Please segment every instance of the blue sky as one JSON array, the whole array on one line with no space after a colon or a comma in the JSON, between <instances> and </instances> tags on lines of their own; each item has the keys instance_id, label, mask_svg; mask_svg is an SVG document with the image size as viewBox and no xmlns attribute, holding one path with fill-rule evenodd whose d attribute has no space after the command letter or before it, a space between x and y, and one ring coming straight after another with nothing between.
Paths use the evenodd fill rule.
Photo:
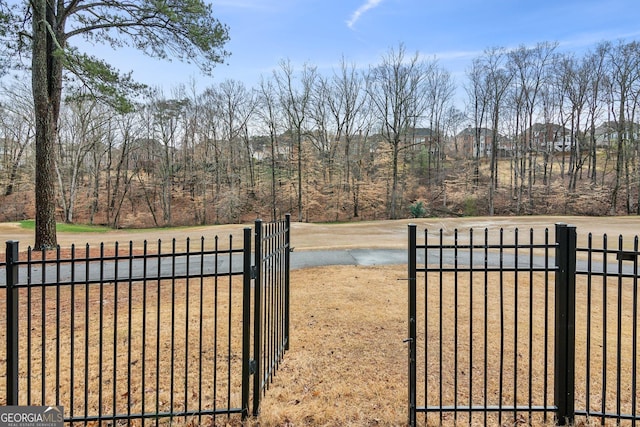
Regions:
<instances>
[{"instance_id":1,"label":"blue sky","mask_svg":"<svg viewBox=\"0 0 640 427\"><path fill-rule=\"evenodd\" d=\"M437 58L440 64L452 73L457 82L461 84L472 59L488 47L530 45L544 41L558 41L561 50L581 53L603 40L640 39L640 0L211 0L216 17L229 26L231 39L226 48L232 53L225 65L217 65L213 77L203 76L196 67L174 62L169 64L151 60L133 50L115 53L100 49L99 54L123 71L133 71L136 79L153 86L160 86L166 90L193 79L202 87L230 78L242 81L248 86L256 85L261 75L270 75L281 59L289 59L297 68L306 62L317 67L320 72L330 73L343 55L347 60L365 68L378 62L383 53L403 42L409 54L417 51L428 58Z\"/></svg>"}]
</instances>

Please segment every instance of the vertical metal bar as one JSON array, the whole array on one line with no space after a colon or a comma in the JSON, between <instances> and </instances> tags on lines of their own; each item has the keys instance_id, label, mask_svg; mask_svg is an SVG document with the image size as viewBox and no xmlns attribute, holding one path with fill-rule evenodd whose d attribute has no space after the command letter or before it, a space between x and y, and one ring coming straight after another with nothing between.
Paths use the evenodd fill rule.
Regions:
<instances>
[{"instance_id":1,"label":"vertical metal bar","mask_svg":"<svg viewBox=\"0 0 640 427\"><path fill-rule=\"evenodd\" d=\"M84 330L85 334L84 339L84 404L84 416L85 420L88 418L89 410L87 405L89 393L89 353L90 327L89 329L90 321L90 301L89 297L90 293L90 248L89 244L85 244L85 305L84 318L85 326Z\"/></svg>"},{"instance_id":2,"label":"vertical metal bar","mask_svg":"<svg viewBox=\"0 0 640 427\"><path fill-rule=\"evenodd\" d=\"M243 233L243 287L242 340L242 385L241 396L242 420L246 419L249 415L249 402L250 370L250 359L251 355L250 351L251 343L251 325L250 327L251 316L251 227L246 227Z\"/></svg>"},{"instance_id":3,"label":"vertical metal bar","mask_svg":"<svg viewBox=\"0 0 640 427\"><path fill-rule=\"evenodd\" d=\"M6 241L6 265L5 269L6 277L6 378L6 405L18 405L18 369L19 345L18 332L19 328L18 321L18 289L16 288L19 278L19 241ZM26 333L30 334L30 330Z\"/></svg>"},{"instance_id":4,"label":"vertical metal bar","mask_svg":"<svg viewBox=\"0 0 640 427\"><path fill-rule=\"evenodd\" d=\"M27 347L26 351L27 363L27 372L32 372L32 358L33 340L31 332L32 330L32 308L33 304L32 293L33 278L32 271L33 266L32 263L32 250L29 246L27 253L27 305L26 309L27 313L27 334ZM26 405L32 405L32 375L27 375L27 390L30 390L27 394Z\"/></svg>"},{"instance_id":5,"label":"vertical metal bar","mask_svg":"<svg viewBox=\"0 0 640 427\"><path fill-rule=\"evenodd\" d=\"M566 224L556 224L556 274L555 279L556 283L555 290L555 327L554 388L554 398L557 409L556 415L558 424L565 425L568 417L566 365L567 361L567 329L566 325L567 321L567 285L566 287L568 272L567 262L568 254L568 234Z\"/></svg>"},{"instance_id":6,"label":"vertical metal bar","mask_svg":"<svg viewBox=\"0 0 640 427\"><path fill-rule=\"evenodd\" d=\"M556 241L558 245L556 249L556 288L555 293L556 305L555 332L554 397L557 410L557 422L561 425L572 424L574 417L574 374L575 352L575 292L576 236L575 227L564 224L556 224Z\"/></svg>"},{"instance_id":7,"label":"vertical metal bar","mask_svg":"<svg viewBox=\"0 0 640 427\"><path fill-rule=\"evenodd\" d=\"M118 338L118 298L119 282L118 278L119 248L119 243L115 241L114 266L114 275L113 290L114 294L113 301L113 324L114 328L113 333L113 358L112 381L112 399L113 425L116 425L117 403L117 364L118 348L117 344ZM129 377L126 382L130 382Z\"/></svg>"},{"instance_id":8,"label":"vertical metal bar","mask_svg":"<svg viewBox=\"0 0 640 427\"><path fill-rule=\"evenodd\" d=\"M633 299L632 304L633 308L632 319L632 370L631 374L632 382L631 388L632 404L632 418L633 416L632 426L636 427L637 416L638 390L637 386L638 376L637 368L638 362L638 304L640 303L638 299L638 260L639 240L638 236L635 236L634 241L634 250L635 254L633 264L634 277L633 280Z\"/></svg>"},{"instance_id":9,"label":"vertical metal bar","mask_svg":"<svg viewBox=\"0 0 640 427\"><path fill-rule=\"evenodd\" d=\"M622 300L623 291L622 287L623 283L623 258L618 256L617 301L617 332L616 337L617 339L616 350L616 415L617 425L620 425L621 417L621 387L622 377L621 373L622 355ZM619 234L618 241L618 253L622 252L624 248L623 241L623 236Z\"/></svg>"},{"instance_id":10,"label":"vertical metal bar","mask_svg":"<svg viewBox=\"0 0 640 427\"><path fill-rule=\"evenodd\" d=\"M131 388L132 378L131 374L132 358L132 319L133 311L132 307L133 297L133 242L129 240L128 257L128 302L127 347L127 421L127 425L131 426L131 411L132 403ZM144 373L143 371L142 377L144 377ZM142 340L143 344L144 346L144 340Z\"/></svg>"},{"instance_id":11,"label":"vertical metal bar","mask_svg":"<svg viewBox=\"0 0 640 427\"><path fill-rule=\"evenodd\" d=\"M549 343L549 269L550 271L549 262L549 229L545 227L545 236L544 261L545 265L544 280L545 286L544 293L544 319L545 317L544 326L544 363L543 401L544 406L543 421L546 424L548 420L548 387Z\"/></svg>"},{"instance_id":12,"label":"vertical metal bar","mask_svg":"<svg viewBox=\"0 0 640 427\"><path fill-rule=\"evenodd\" d=\"M176 285L175 273L176 261L176 239L172 238L171 257L171 312L170 335L171 333L170 342L170 382L169 387L170 391L169 400L170 415L169 420L173 420L175 396L174 390L175 386L175 355L176 349L175 344L176 322L176 316L175 312L176 308L176 301L175 297Z\"/></svg>"},{"instance_id":13,"label":"vertical metal bar","mask_svg":"<svg viewBox=\"0 0 640 427\"><path fill-rule=\"evenodd\" d=\"M505 323L504 319L505 315L504 296L504 230L500 229L499 254L499 276L500 324L500 340L499 369L499 378L498 405L499 409L498 416L498 424L502 426L502 422L503 410L502 412L503 402L504 374L504 353L505 341L504 337L505 329Z\"/></svg>"},{"instance_id":14,"label":"vertical metal bar","mask_svg":"<svg viewBox=\"0 0 640 427\"><path fill-rule=\"evenodd\" d=\"M469 360L468 373L469 377L468 402L469 411L468 416L469 417L468 421L469 427L472 423L473 391L473 318L474 314L473 303L473 281L474 269L473 254L474 250L473 245L473 229L470 229L469 234L469 271L470 269L469 278Z\"/></svg>"},{"instance_id":15,"label":"vertical metal bar","mask_svg":"<svg viewBox=\"0 0 640 427\"><path fill-rule=\"evenodd\" d=\"M532 228L530 228L529 235L530 235L529 244L529 291L529 337L528 366L528 417L530 421L532 417L533 371L533 304L534 296L533 292L534 280L533 270L534 258L533 252L534 238L534 233Z\"/></svg>"},{"instance_id":16,"label":"vertical metal bar","mask_svg":"<svg viewBox=\"0 0 640 427\"><path fill-rule=\"evenodd\" d=\"M409 234L409 238L408 245L409 249L408 260L408 282L409 286L408 291L408 342L409 346L408 359L409 376L408 393L408 406L409 404L408 424L412 427L416 425L416 380L416 346L417 332L416 328L417 316L417 310L416 281L417 269L416 224L408 224Z\"/></svg>"},{"instance_id":17,"label":"vertical metal bar","mask_svg":"<svg viewBox=\"0 0 640 427\"><path fill-rule=\"evenodd\" d=\"M602 383L601 406L601 413L605 415L607 404L607 387L608 359L607 355L608 341L608 292L607 288L608 268L608 238L606 234L603 237L603 263L602 267L603 273L602 279L603 281L602 286L603 290L602 301L602 317L603 321L602 330L603 337L602 350ZM605 425L605 417L600 417L601 425Z\"/></svg>"},{"instance_id":18,"label":"vertical metal bar","mask_svg":"<svg viewBox=\"0 0 640 427\"><path fill-rule=\"evenodd\" d=\"M484 313L484 338L483 349L484 353L483 362L483 404L484 408L483 415L483 424L487 426L488 418L488 354L488 278L488 245L488 228L484 228L484 308Z\"/></svg>"},{"instance_id":19,"label":"vertical metal bar","mask_svg":"<svg viewBox=\"0 0 640 427\"><path fill-rule=\"evenodd\" d=\"M454 424L457 423L458 415L458 341L458 269L458 231L456 228L454 231L454 406L454 412L453 416L454 420Z\"/></svg>"},{"instance_id":20,"label":"vertical metal bar","mask_svg":"<svg viewBox=\"0 0 640 427\"><path fill-rule=\"evenodd\" d=\"M231 395L231 384L232 362L232 324L233 302L233 296L232 292L233 288L233 275L229 273L227 286L228 298L227 302L228 304L227 331L227 341L226 345L227 351L227 397L227 408L232 408ZM233 236L229 234L227 258L230 266L229 270L231 271L233 252Z\"/></svg>"},{"instance_id":21,"label":"vertical metal bar","mask_svg":"<svg viewBox=\"0 0 640 427\"><path fill-rule=\"evenodd\" d=\"M265 370L265 390L269 388L274 352L273 327L273 318L274 320L273 308L274 286L273 287L274 261L274 249L273 224L265 223L266 245L265 257L267 261L267 267L265 277L265 288L266 292L265 299L265 331L264 335L266 340L265 353L265 363L262 368Z\"/></svg>"},{"instance_id":22,"label":"vertical metal bar","mask_svg":"<svg viewBox=\"0 0 640 427\"><path fill-rule=\"evenodd\" d=\"M586 381L585 388L585 404L587 413L590 413L591 409L590 400L591 392L590 394L591 360L591 334L592 300L592 278L593 266L592 233L588 233L587 260L587 290L586 339L586 373L585 377Z\"/></svg>"},{"instance_id":23,"label":"vertical metal bar","mask_svg":"<svg viewBox=\"0 0 640 427\"><path fill-rule=\"evenodd\" d=\"M290 272L291 234L291 216L288 212L285 216L285 225L286 229L285 236L285 258L284 265L285 263L284 282L284 330L285 350L288 351L290 344Z\"/></svg>"},{"instance_id":24,"label":"vertical metal bar","mask_svg":"<svg viewBox=\"0 0 640 427\"><path fill-rule=\"evenodd\" d=\"M443 255L444 237L443 229L440 229L439 234L439 291L439 335L438 339L439 343L439 363L438 367L439 373L439 399L438 403L439 413L439 421L441 425L444 417L443 406L443 334L444 330L443 325L443 284L444 286L443 273L444 259ZM426 276L428 273L424 272Z\"/></svg>"},{"instance_id":25,"label":"vertical metal bar","mask_svg":"<svg viewBox=\"0 0 640 427\"><path fill-rule=\"evenodd\" d=\"M161 374L160 369L160 352L161 346L160 342L161 334L161 276L162 252L161 241L159 238L157 244L157 261L156 300L156 345L155 366L156 370L155 375L155 409L156 413L159 413L160 399L160 378ZM156 427L159 425L159 417L155 417L155 423Z\"/></svg>"},{"instance_id":26,"label":"vertical metal bar","mask_svg":"<svg viewBox=\"0 0 640 427\"><path fill-rule=\"evenodd\" d=\"M202 396L203 374L203 334L204 312L204 253L205 251L204 236L201 236L200 241L200 263L199 296L199 315L198 348L198 371L201 375L198 375L198 424L202 426L202 405L203 401ZM243 321L243 327L244 325L244 319Z\"/></svg>"},{"instance_id":27,"label":"vertical metal bar","mask_svg":"<svg viewBox=\"0 0 640 427\"><path fill-rule=\"evenodd\" d=\"M185 362L184 367L184 404L183 409L185 412L189 411L189 403L188 382L189 374L188 376L189 368L189 336L190 312L189 308L190 304L190 283L191 279L190 256L191 249L190 244L191 240L187 236L186 243L186 275L186 281L185 286L186 290L185 305L185 325L184 348L184 358ZM232 264L230 261L230 267Z\"/></svg>"},{"instance_id":28,"label":"vertical metal bar","mask_svg":"<svg viewBox=\"0 0 640 427\"><path fill-rule=\"evenodd\" d=\"M255 221L254 241L255 239L254 260L255 275L254 280L254 331L253 329L254 339L253 347L254 353L254 364L253 395L253 405L252 412L253 416L259 415L259 410L262 388L261 384L262 380L261 362L262 330L262 313L261 309L262 299L261 293L262 285L262 220L259 219Z\"/></svg>"},{"instance_id":29,"label":"vertical metal bar","mask_svg":"<svg viewBox=\"0 0 640 427\"><path fill-rule=\"evenodd\" d=\"M218 269L219 261L219 237L215 235L214 240L214 318L214 325L213 329L214 333L213 342L213 352L214 356L213 365L213 393L212 400L215 407L217 400L218 368L218 334L219 290L219 267ZM214 426L216 421L216 416L214 413L213 420Z\"/></svg>"},{"instance_id":30,"label":"vertical metal bar","mask_svg":"<svg viewBox=\"0 0 640 427\"><path fill-rule=\"evenodd\" d=\"M514 278L514 298L513 302L514 312L514 329L513 372L513 416L514 422L517 418L518 379L518 320L519 280L519 230L517 227L514 232Z\"/></svg>"},{"instance_id":31,"label":"vertical metal bar","mask_svg":"<svg viewBox=\"0 0 640 427\"><path fill-rule=\"evenodd\" d=\"M69 356L70 366L69 373L70 377L69 392L69 406L68 410L70 419L74 417L74 411L75 379L75 306L76 276L75 277L76 270L75 244L71 244L71 283L70 298L71 302L70 307L70 351Z\"/></svg>"},{"instance_id":32,"label":"vertical metal bar","mask_svg":"<svg viewBox=\"0 0 640 427\"><path fill-rule=\"evenodd\" d=\"M430 339L429 330L429 318L430 314L429 305L428 290L429 288L428 275L426 271L428 256L428 230L424 229L422 238L424 243L423 249L424 263L423 287L424 303L424 322L423 326L424 340L423 363L424 367L424 403L425 409L428 405L429 375L428 359L429 361L429 343ZM415 278L416 286L417 288L417 258L416 259ZM416 362L417 364L417 342L415 342ZM424 418L425 424L428 420L426 412ZM416 328L417 326L417 311L416 313ZM415 250L417 256L417 244ZM417 377L416 379L416 391L417 389ZM417 398L415 403L417 409Z\"/></svg>"},{"instance_id":33,"label":"vertical metal bar","mask_svg":"<svg viewBox=\"0 0 640 427\"><path fill-rule=\"evenodd\" d=\"M99 314L98 327L98 418L102 419L102 408L103 400L102 395L103 381L102 381L104 370L102 366L103 359L104 337L104 258L104 243L100 243L100 297L97 302L101 306L98 310Z\"/></svg>"},{"instance_id":34,"label":"vertical metal bar","mask_svg":"<svg viewBox=\"0 0 640 427\"><path fill-rule=\"evenodd\" d=\"M142 293L143 291L142 300L142 314L141 337L141 398L141 414L146 414L146 397L145 399L146 391L146 359L147 337L146 331L147 319L147 280L148 258L147 254L148 248L148 244L147 240L144 240L143 245L143 267L142 265L143 272Z\"/></svg>"},{"instance_id":35,"label":"vertical metal bar","mask_svg":"<svg viewBox=\"0 0 640 427\"><path fill-rule=\"evenodd\" d=\"M60 324L60 318L61 302L60 293L61 271L61 260L60 246L57 246L56 251L56 287L55 285L56 295L55 322L56 326L55 337L55 382L56 386L55 395L55 399L56 405L60 405L60 356L61 352L60 331L61 331Z\"/></svg>"},{"instance_id":36,"label":"vertical metal bar","mask_svg":"<svg viewBox=\"0 0 640 427\"><path fill-rule=\"evenodd\" d=\"M99 291L99 339L98 352L99 356L98 371L98 417L102 419L103 409L103 363L104 323L104 247L104 243L100 243L100 255L99 266L100 270Z\"/></svg>"},{"instance_id":37,"label":"vertical metal bar","mask_svg":"<svg viewBox=\"0 0 640 427\"><path fill-rule=\"evenodd\" d=\"M45 383L47 366L46 365L46 345L47 339L46 322L47 290L46 281L47 259L47 250L42 248L41 255L42 253L41 264L41 280L40 284L41 292L41 320L40 318L41 326L41 361L40 359L41 367L41 377L40 381L41 393L40 405L44 405L46 401L46 392Z\"/></svg>"},{"instance_id":38,"label":"vertical metal bar","mask_svg":"<svg viewBox=\"0 0 640 427\"><path fill-rule=\"evenodd\" d=\"M569 293L567 303L567 326L568 330L567 367L567 406L569 418L569 423L573 424L575 416L575 372L576 350L576 258L577 238L576 227L571 225L567 227L569 244L567 270L568 275L567 286Z\"/></svg>"}]
</instances>

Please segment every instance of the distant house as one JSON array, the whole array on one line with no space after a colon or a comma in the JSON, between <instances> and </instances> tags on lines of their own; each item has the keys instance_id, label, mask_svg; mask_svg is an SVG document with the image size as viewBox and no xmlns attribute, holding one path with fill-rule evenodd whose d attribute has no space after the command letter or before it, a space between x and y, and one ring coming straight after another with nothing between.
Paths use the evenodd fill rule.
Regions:
<instances>
[{"instance_id":1,"label":"distant house","mask_svg":"<svg viewBox=\"0 0 640 427\"><path fill-rule=\"evenodd\" d=\"M414 144L426 144L433 141L436 136L434 131L429 128L415 128L407 131L407 133Z\"/></svg>"},{"instance_id":2,"label":"distant house","mask_svg":"<svg viewBox=\"0 0 640 427\"><path fill-rule=\"evenodd\" d=\"M411 150L416 151L429 150L433 156L434 155L437 154L438 148L434 143L437 137L436 132L429 128L414 128L408 130L406 134L407 141Z\"/></svg>"},{"instance_id":3,"label":"distant house","mask_svg":"<svg viewBox=\"0 0 640 427\"><path fill-rule=\"evenodd\" d=\"M618 125L616 121L609 121L603 123L595 129L595 141L597 147L608 147L617 143L618 139ZM625 127L628 128L623 135L623 139L628 140L637 140L640 136L640 124L628 122Z\"/></svg>"},{"instance_id":4,"label":"distant house","mask_svg":"<svg viewBox=\"0 0 640 427\"><path fill-rule=\"evenodd\" d=\"M264 136L257 136L252 138L251 143L251 154L253 158L258 161L270 160L272 156L270 137L262 135ZM291 149L292 145L290 136L287 134L281 134L276 137L274 151L276 159L281 161L288 159L291 155Z\"/></svg>"},{"instance_id":5,"label":"distant house","mask_svg":"<svg viewBox=\"0 0 640 427\"><path fill-rule=\"evenodd\" d=\"M571 130L558 124L548 123L536 123L525 131L522 139L526 146L531 142L531 149L541 151L550 151L561 152L570 151L571 143Z\"/></svg>"},{"instance_id":6,"label":"distant house","mask_svg":"<svg viewBox=\"0 0 640 427\"><path fill-rule=\"evenodd\" d=\"M455 143L459 150L467 154L469 158L482 157L486 157L491 155L493 144L493 131L487 128L478 128L470 126L460 132L455 137ZM496 143L499 150L498 154L505 155L510 151L511 145L503 135L498 134Z\"/></svg>"}]
</instances>

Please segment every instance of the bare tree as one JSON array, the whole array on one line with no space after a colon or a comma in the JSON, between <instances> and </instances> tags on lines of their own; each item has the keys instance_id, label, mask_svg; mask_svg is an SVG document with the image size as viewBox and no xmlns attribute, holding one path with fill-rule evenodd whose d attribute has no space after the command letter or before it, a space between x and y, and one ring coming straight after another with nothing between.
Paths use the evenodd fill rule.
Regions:
<instances>
[{"instance_id":1,"label":"bare tree","mask_svg":"<svg viewBox=\"0 0 640 427\"><path fill-rule=\"evenodd\" d=\"M132 158L137 154L135 141L140 139L141 126L134 113L123 113L115 117L106 139L107 153L105 168L106 175L105 179L106 183L107 205L106 211L107 223L115 228L119 227L122 207L131 189L133 179L140 173L140 168Z\"/></svg>"},{"instance_id":2,"label":"bare tree","mask_svg":"<svg viewBox=\"0 0 640 427\"><path fill-rule=\"evenodd\" d=\"M0 169L7 172L3 182L5 184L4 195L8 196L14 193L20 167L24 160L26 150L34 141L33 103L29 89L23 84L17 82L4 90L3 94L6 102L1 104L2 110L0 117L0 123L3 141L2 154L2 165Z\"/></svg>"},{"instance_id":3,"label":"bare tree","mask_svg":"<svg viewBox=\"0 0 640 427\"><path fill-rule=\"evenodd\" d=\"M66 223L72 223L79 190L84 186L85 178L88 174L87 164L87 156L94 150L102 150L101 146L104 139L104 126L109 119L108 115L101 111L96 101L78 99L64 104L61 112L58 142L58 153L56 157L55 170L58 181L59 201L61 205Z\"/></svg>"},{"instance_id":4,"label":"bare tree","mask_svg":"<svg viewBox=\"0 0 640 427\"><path fill-rule=\"evenodd\" d=\"M394 220L398 215L398 163L400 151L406 147L406 141L407 131L426 110L428 101L426 87L427 77L433 68L433 64L422 61L417 53L408 59L405 55L405 48L402 44L396 49L392 48L383 56L380 64L370 69L367 80L367 92L376 116L376 120L380 125L382 137L390 145L392 156L392 182L390 194L389 217Z\"/></svg>"},{"instance_id":5,"label":"bare tree","mask_svg":"<svg viewBox=\"0 0 640 427\"><path fill-rule=\"evenodd\" d=\"M489 94L486 85L486 76L483 63L478 57L472 61L472 66L467 72L468 83L465 88L469 99L469 104L466 109L471 110L470 114L473 124L474 142L471 155L474 160L474 172L473 176L474 186L479 185L480 171L481 145L482 130L485 123L488 106L488 100Z\"/></svg>"},{"instance_id":6,"label":"bare tree","mask_svg":"<svg viewBox=\"0 0 640 427\"><path fill-rule=\"evenodd\" d=\"M554 53L559 43L542 42L531 48L522 46L509 53L509 64L517 82L517 97L521 102L520 104L523 108L523 127L528 130L525 134L525 149L528 154L526 168L527 178L527 193L529 201L529 209L533 209L533 186L535 178L536 156L539 147L534 147L533 131L534 117L537 111L539 99L543 86L549 83L550 71L554 64ZM525 170L523 166L521 178L524 178Z\"/></svg>"},{"instance_id":7,"label":"bare tree","mask_svg":"<svg viewBox=\"0 0 640 427\"><path fill-rule=\"evenodd\" d=\"M351 193L354 217L358 217L358 199L361 174L362 155L357 155L358 153L362 154L363 136L369 132L368 116L366 107L365 82L364 76L359 72L354 64L348 64L342 56L339 70L334 70L331 82L331 95L328 99L328 105L335 125L336 140L341 141L344 155L343 163L345 189Z\"/></svg>"},{"instance_id":8,"label":"bare tree","mask_svg":"<svg viewBox=\"0 0 640 427\"><path fill-rule=\"evenodd\" d=\"M609 44L601 43L593 51L588 53L583 61L589 74L589 83L587 99L588 109L587 119L589 128L589 150L590 154L589 159L589 173L592 185L597 184L597 167L598 163L597 158L596 125L602 113L603 107L603 103L601 99L604 92L605 80L605 62L606 54Z\"/></svg>"},{"instance_id":9,"label":"bare tree","mask_svg":"<svg viewBox=\"0 0 640 427\"><path fill-rule=\"evenodd\" d=\"M581 128L581 121L584 117L584 110L586 106L592 79L592 69L589 62L584 60L579 61L572 55L565 55L559 60L558 67L559 91L561 96L566 97L569 102L569 117L568 122L570 123L569 148L570 155L568 169L569 180L568 187L569 191L575 191L578 177L587 158L592 152L584 149L586 129ZM565 137L562 141L562 163L561 176L564 176L565 164ZM562 115L564 101L559 101L559 109ZM561 119L563 126L566 121ZM582 156L584 151L587 156Z\"/></svg>"},{"instance_id":10,"label":"bare tree","mask_svg":"<svg viewBox=\"0 0 640 427\"><path fill-rule=\"evenodd\" d=\"M425 113L431 132L431 137L426 139L428 157L427 184L431 186L434 182L432 175L432 170L435 162L436 182L439 186L442 182L441 170L442 164L442 159L444 155L445 114L449 111L452 105L456 87L450 73L438 65L434 64L433 68L427 75L427 108Z\"/></svg>"},{"instance_id":11,"label":"bare tree","mask_svg":"<svg viewBox=\"0 0 640 427\"><path fill-rule=\"evenodd\" d=\"M514 76L512 72L506 67L507 53L504 48L492 48L486 50L480 59L482 66L486 88L481 92L486 93L489 113L489 119L491 124L490 147L490 172L489 195L489 215L494 215L494 200L495 192L498 186L498 152L499 130L501 126L501 119L500 115L504 108L505 98Z\"/></svg>"},{"instance_id":12,"label":"bare tree","mask_svg":"<svg viewBox=\"0 0 640 427\"><path fill-rule=\"evenodd\" d=\"M281 61L279 70L275 71L274 76L279 92L279 97L282 108L285 113L289 127L293 134L295 139L297 159L297 198L298 218L299 222L303 220L303 193L302 188L303 176L303 149L302 142L312 100L312 92L317 75L316 68L307 64L304 65L300 73L298 82L296 82L295 69L288 59L287 61Z\"/></svg>"},{"instance_id":13,"label":"bare tree","mask_svg":"<svg viewBox=\"0 0 640 427\"><path fill-rule=\"evenodd\" d=\"M634 132L633 116L638 100L638 94L640 82L640 43L636 42L627 43L620 41L608 51L607 60L610 73L610 91L612 103L610 107L616 124L617 141L616 172L614 185L611 198L611 213L615 214L617 208L619 194L624 181L627 198L625 205L627 213L631 212L630 196L629 192L628 153Z\"/></svg>"},{"instance_id":14,"label":"bare tree","mask_svg":"<svg viewBox=\"0 0 640 427\"><path fill-rule=\"evenodd\" d=\"M278 159L280 155L280 151L278 143L278 136L282 119L280 105L278 101L276 89L272 80L267 80L262 76L257 91L258 91L257 98L258 103L256 115L268 134L270 146L270 173L271 183L270 188L271 214L272 220L276 220L278 216L277 180L276 177L278 166Z\"/></svg>"}]
</instances>

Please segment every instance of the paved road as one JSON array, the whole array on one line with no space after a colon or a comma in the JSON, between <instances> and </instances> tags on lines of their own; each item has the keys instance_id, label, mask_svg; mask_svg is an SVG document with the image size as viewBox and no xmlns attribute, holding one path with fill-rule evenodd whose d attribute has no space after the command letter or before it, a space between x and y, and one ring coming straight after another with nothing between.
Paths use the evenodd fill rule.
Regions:
<instances>
[{"instance_id":1,"label":"paved road","mask_svg":"<svg viewBox=\"0 0 640 427\"><path fill-rule=\"evenodd\" d=\"M82 281L108 282L125 278L142 279L145 275L164 278L179 278L201 274L210 275L231 272L241 273L243 261L241 252L231 255L219 256L217 263L211 254L203 257L197 255L160 258L160 266L157 258L148 258L146 262L141 259L119 261L118 263L77 263L72 271L70 264L61 264L59 270L54 264L47 267L44 275L47 282L65 283L73 280ZM366 266L383 265L401 265L407 263L407 251L403 249L346 249L342 250L297 251L291 252L291 269L301 269L320 266L341 265ZM547 260L542 256L521 253L517 257L512 253L488 252L486 259L483 251L479 250L471 254L467 251L461 251L456 254L453 250L444 250L441 257L437 251L429 253L429 265L438 266L453 266L456 262L459 267L468 266L513 269L516 265L521 269L542 269L546 266L553 267L555 263L552 256ZM20 283L41 283L43 279L42 268L36 264L32 267L29 278L27 270L23 267L19 271ZM626 261L621 272L626 275L633 274L633 264ZM617 274L619 264L611 262L607 266L608 274L613 275ZM4 267L0 267L0 286L4 285L6 278ZM419 251L417 263L424 266L424 251ZM578 261L578 271L586 271L587 267L586 262ZM592 272L602 271L602 265L593 265Z\"/></svg>"}]
</instances>

